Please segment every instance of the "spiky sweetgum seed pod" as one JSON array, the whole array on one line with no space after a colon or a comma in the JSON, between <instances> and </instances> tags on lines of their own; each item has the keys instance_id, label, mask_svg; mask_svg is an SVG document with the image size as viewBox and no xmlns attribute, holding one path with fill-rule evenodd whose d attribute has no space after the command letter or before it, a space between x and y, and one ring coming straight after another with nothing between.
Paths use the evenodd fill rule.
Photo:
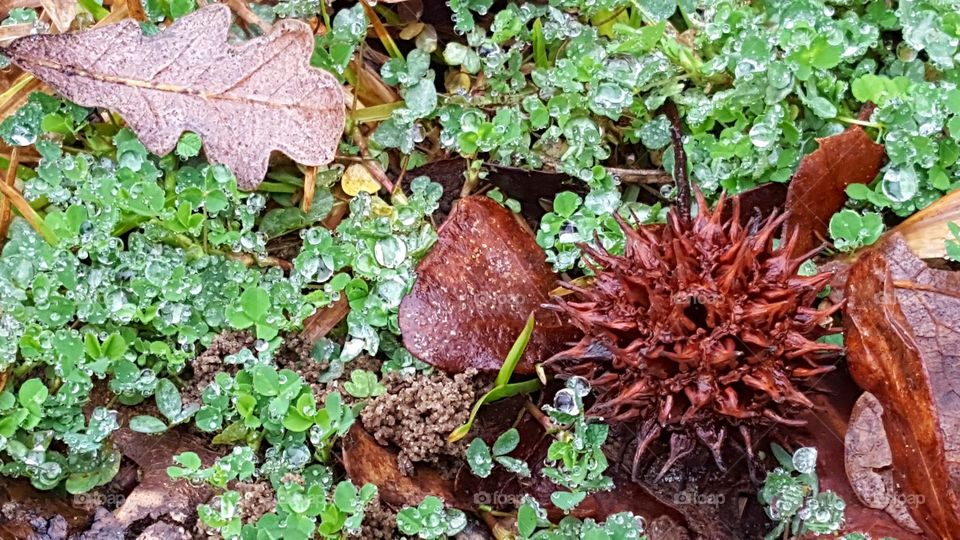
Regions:
<instances>
[{"instance_id":1,"label":"spiky sweetgum seed pod","mask_svg":"<svg viewBox=\"0 0 960 540\"><path fill-rule=\"evenodd\" d=\"M583 376L594 389L595 399L590 412L612 422L640 423L637 456L664 430L671 432L671 456L663 472L692 448L696 440L707 446L722 469L721 450L729 427L738 430L749 446L750 432L757 427L778 424L797 425L797 414L813 404L794 383L834 369L828 361L840 351L839 347L815 341L833 330L826 328L839 305L821 311L812 307L832 274L797 275L798 266L811 254L791 258L792 238L774 248L774 237L786 217L754 218L744 227L740 223L738 199L721 198L712 213L701 194L697 193L699 215L686 222L673 210L666 225L633 228L620 220L626 237L624 255L614 255L601 248L583 247L596 278L586 286L564 284L573 293L555 299L554 309L566 314L583 333L581 342L549 359L545 364L563 378ZM724 209L730 203L733 208L726 219Z\"/></svg>"}]
</instances>

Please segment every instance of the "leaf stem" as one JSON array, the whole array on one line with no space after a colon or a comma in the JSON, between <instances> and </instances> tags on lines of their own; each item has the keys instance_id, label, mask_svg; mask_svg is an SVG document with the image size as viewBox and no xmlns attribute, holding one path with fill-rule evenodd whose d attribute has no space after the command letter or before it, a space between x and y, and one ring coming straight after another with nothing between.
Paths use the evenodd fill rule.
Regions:
<instances>
[{"instance_id":1,"label":"leaf stem","mask_svg":"<svg viewBox=\"0 0 960 540\"><path fill-rule=\"evenodd\" d=\"M374 28L376 34L383 45L392 58L399 59L403 59L403 55L385 27L377 14L365 0L361 0L361 4L367 16Z\"/></svg>"},{"instance_id":2,"label":"leaf stem","mask_svg":"<svg viewBox=\"0 0 960 540\"><path fill-rule=\"evenodd\" d=\"M10 223L13 218L10 199L4 196L0 201L0 246L2 246L6 239ZM16 174L19 161L19 147L14 146L11 152L9 162L6 171L6 175L2 183L13 189L16 178Z\"/></svg>"},{"instance_id":3,"label":"leaf stem","mask_svg":"<svg viewBox=\"0 0 960 540\"><path fill-rule=\"evenodd\" d=\"M878 122L873 122L856 118L845 116L838 116L834 119L836 120L850 124L851 124L878 129L885 129L885 124Z\"/></svg>"}]
</instances>

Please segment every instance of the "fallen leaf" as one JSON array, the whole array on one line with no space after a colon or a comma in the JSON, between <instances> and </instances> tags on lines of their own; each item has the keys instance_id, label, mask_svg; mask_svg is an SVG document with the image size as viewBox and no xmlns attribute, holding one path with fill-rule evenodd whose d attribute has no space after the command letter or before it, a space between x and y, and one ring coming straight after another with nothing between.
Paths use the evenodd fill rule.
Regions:
<instances>
[{"instance_id":1,"label":"fallen leaf","mask_svg":"<svg viewBox=\"0 0 960 540\"><path fill-rule=\"evenodd\" d=\"M486 180L498 188L507 196L520 202L525 216L529 215L538 221L546 213L540 201L552 203L557 192L564 191L573 191L582 196L587 192L584 184L573 179L568 175L556 172L532 170L500 165L491 165Z\"/></svg>"},{"instance_id":2,"label":"fallen leaf","mask_svg":"<svg viewBox=\"0 0 960 540\"><path fill-rule=\"evenodd\" d=\"M765 219L774 213L782 210L787 196L788 188L786 184L770 182L736 194L739 202L741 224L745 226L749 223L750 219L756 216ZM724 209L723 217L727 219L732 216L733 206L728 204Z\"/></svg>"},{"instance_id":3,"label":"fallen leaf","mask_svg":"<svg viewBox=\"0 0 960 540\"><path fill-rule=\"evenodd\" d=\"M76 503L77 498L60 491L42 491L33 487L28 480L19 478L4 478L0 483L0 506L3 510L0 514L0 538L30 538L35 531L31 524L36 518L52 519L59 515L65 521L71 533L84 529L89 523L90 519L89 511Z\"/></svg>"},{"instance_id":4,"label":"fallen leaf","mask_svg":"<svg viewBox=\"0 0 960 540\"><path fill-rule=\"evenodd\" d=\"M416 506L426 496L433 495L441 498L453 505L467 509L471 507L458 500L453 490L453 484L436 470L428 466L420 465L416 466L412 475L406 476L401 472L398 462L398 454L392 449L382 446L360 425L356 423L342 440L343 454L343 464L349 478L358 485L369 483L377 486L380 499L391 506L398 507L409 505Z\"/></svg>"},{"instance_id":5,"label":"fallen leaf","mask_svg":"<svg viewBox=\"0 0 960 540\"><path fill-rule=\"evenodd\" d=\"M342 176L341 181L341 187L346 194L352 197L362 192L366 192L372 194L376 194L379 190L381 186L372 176L366 166L360 163L354 163L347 167Z\"/></svg>"},{"instance_id":6,"label":"fallen leaf","mask_svg":"<svg viewBox=\"0 0 960 540\"><path fill-rule=\"evenodd\" d=\"M118 111L151 151L161 156L173 150L181 133L187 129L201 135L208 160L230 166L243 189L255 189L265 176L271 151L278 150L304 165L324 165L332 159L346 119L341 88L333 76L307 64L315 43L311 29L303 22L287 19L278 22L270 34L235 46L226 44L232 14L225 5L212 4L178 20L158 36L145 37L136 21L129 19L107 27L74 34L34 35L15 40L4 52L15 64L38 77L65 97L83 106L102 106Z\"/></svg>"},{"instance_id":7,"label":"fallen leaf","mask_svg":"<svg viewBox=\"0 0 960 540\"><path fill-rule=\"evenodd\" d=\"M914 532L922 532L910 515L907 506L907 499L901 495L895 482L890 468L893 464L892 454L883 423L883 408L879 401L870 392L864 392L854 405L845 439L845 467L848 479L859 500L867 507L884 510L902 526Z\"/></svg>"},{"instance_id":8,"label":"fallen leaf","mask_svg":"<svg viewBox=\"0 0 960 540\"><path fill-rule=\"evenodd\" d=\"M45 11L50 18L55 28L61 33L69 31L71 25L77 14L77 2L74 0L39 0Z\"/></svg>"},{"instance_id":9,"label":"fallen leaf","mask_svg":"<svg viewBox=\"0 0 960 540\"><path fill-rule=\"evenodd\" d=\"M856 399L862 393L845 370L834 370L820 379L807 395L815 406L802 416L806 423L804 427L791 433L791 441L797 442L798 446L816 447L818 451L817 475L821 490L834 491L846 504L842 533L864 532L874 538L892 537L901 540L920 540L924 536L908 530L884 510L871 507L861 502L856 488L851 485L844 458L847 454L845 441L850 437L855 422L853 409Z\"/></svg>"},{"instance_id":10,"label":"fallen leaf","mask_svg":"<svg viewBox=\"0 0 960 540\"><path fill-rule=\"evenodd\" d=\"M875 395L884 408L883 420L891 447L894 478L911 502L910 513L923 530L933 538L960 539L960 402L957 398L960 387L960 327L957 322L960 311L960 273L932 269L912 253L900 234L892 234L863 254L852 267L846 286L847 308L845 322L849 369L858 385Z\"/></svg>"},{"instance_id":11,"label":"fallen leaf","mask_svg":"<svg viewBox=\"0 0 960 540\"><path fill-rule=\"evenodd\" d=\"M798 256L818 247L827 237L828 226L831 216L842 208L847 198L845 190L848 185L856 183L870 183L876 176L885 158L884 145L875 143L860 126L852 125L840 134L818 139L819 148L803 158L789 184L785 208L791 213L786 222L787 238L794 234L799 235L793 254Z\"/></svg>"},{"instance_id":12,"label":"fallen leaf","mask_svg":"<svg viewBox=\"0 0 960 540\"><path fill-rule=\"evenodd\" d=\"M576 338L575 330L555 313L541 307L549 301L548 293L556 286L556 279L545 261L545 256L531 235L518 223L510 212L486 196L472 196L460 200L438 233L438 242L417 268L417 279L410 294L400 304L399 322L405 346L414 356L444 371L461 372L470 367L483 371L497 371L523 327L529 314L535 312L536 328L516 371L519 375L532 373L534 364L558 352L566 343Z\"/></svg>"},{"instance_id":13,"label":"fallen leaf","mask_svg":"<svg viewBox=\"0 0 960 540\"><path fill-rule=\"evenodd\" d=\"M169 516L173 519L181 522L195 515L195 506L208 500L214 493L212 488L205 484L193 484L188 481L171 479L165 470L173 463L173 455L188 451L192 451L198 454L204 467L210 467L219 455L206 448L203 440L178 429L168 431L159 436L137 433L125 427L113 433L113 442L122 454L137 464L142 472L141 480L115 512L118 522L125 528L146 519L151 523L163 516Z\"/></svg>"},{"instance_id":14,"label":"fallen leaf","mask_svg":"<svg viewBox=\"0 0 960 540\"><path fill-rule=\"evenodd\" d=\"M426 176L442 186L443 190L438 209L434 214L437 223L443 223L451 212L455 202L459 197L465 178L464 174L467 167L467 161L461 157L434 161L407 172L407 178L415 178L419 176Z\"/></svg>"},{"instance_id":15,"label":"fallen leaf","mask_svg":"<svg viewBox=\"0 0 960 540\"><path fill-rule=\"evenodd\" d=\"M312 344L321 338L325 336L345 318L350 310L348 301L346 295L342 295L337 301L325 307L319 309L304 321L301 336L305 341Z\"/></svg>"},{"instance_id":16,"label":"fallen leaf","mask_svg":"<svg viewBox=\"0 0 960 540\"><path fill-rule=\"evenodd\" d=\"M21 24L14 24L0 27L0 43L15 40L29 35L34 31L34 27L32 23L23 23Z\"/></svg>"},{"instance_id":17,"label":"fallen leaf","mask_svg":"<svg viewBox=\"0 0 960 540\"><path fill-rule=\"evenodd\" d=\"M946 241L954 238L947 225L952 222L960 223L960 191L953 191L914 214L891 230L901 234L912 252L922 259L937 258L944 258L946 254Z\"/></svg>"}]
</instances>

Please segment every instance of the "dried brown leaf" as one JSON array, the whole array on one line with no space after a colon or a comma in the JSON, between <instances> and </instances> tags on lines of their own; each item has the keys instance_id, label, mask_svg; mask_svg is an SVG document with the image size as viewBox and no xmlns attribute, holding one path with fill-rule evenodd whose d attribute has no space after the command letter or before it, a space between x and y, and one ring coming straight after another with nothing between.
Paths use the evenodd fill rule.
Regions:
<instances>
[{"instance_id":1,"label":"dried brown leaf","mask_svg":"<svg viewBox=\"0 0 960 540\"><path fill-rule=\"evenodd\" d=\"M797 234L798 240L794 248L794 255L803 254L819 246L826 238L830 218L842 208L847 198L844 188L853 183L870 183L876 176L885 158L884 146L874 142L860 126L853 125L842 133L817 140L820 145L817 150L803 158L788 187L786 206L791 213L786 223L788 235Z\"/></svg>"},{"instance_id":2,"label":"dried brown leaf","mask_svg":"<svg viewBox=\"0 0 960 540\"><path fill-rule=\"evenodd\" d=\"M954 191L939 199L930 205L914 214L892 230L901 234L913 253L922 259L935 258L943 258L946 254L946 241L953 238L947 224L954 222L960 222L960 191Z\"/></svg>"},{"instance_id":3,"label":"dried brown leaf","mask_svg":"<svg viewBox=\"0 0 960 540\"><path fill-rule=\"evenodd\" d=\"M800 430L789 435L801 445L817 447L818 453L817 473L820 489L832 491L846 502L845 517L842 532L849 533L856 532L867 533L873 538L891 537L900 540L918 540L925 537L910 530L889 513L861 502L858 487L851 484L849 472L844 459L847 454L846 443L858 435L855 430L859 429L855 401L862 392L844 370L838 370L828 374L815 384L816 392L809 395L816 406L805 414L806 426Z\"/></svg>"},{"instance_id":4,"label":"dried brown leaf","mask_svg":"<svg viewBox=\"0 0 960 540\"><path fill-rule=\"evenodd\" d=\"M127 20L109 27L73 34L27 36L12 43L4 52L16 65L34 74L65 97L83 106L101 106L118 111L149 149L160 156L173 150L181 133L188 129L201 135L209 161L230 166L243 189L254 189L265 176L271 151L278 150L304 165L324 165L332 159L345 122L343 95L338 83L331 75L307 64L315 43L308 25L296 20L282 20L269 35L235 46L226 43L232 13L225 5L212 4L178 20L158 36L145 37L135 21Z\"/></svg>"},{"instance_id":5,"label":"dried brown leaf","mask_svg":"<svg viewBox=\"0 0 960 540\"><path fill-rule=\"evenodd\" d=\"M845 440L845 467L848 479L859 500L867 507L884 510L902 526L914 532L922 532L910 515L907 506L909 499L902 496L894 480L892 471L893 459L882 418L883 408L879 401L870 392L864 392L853 407Z\"/></svg>"},{"instance_id":6,"label":"dried brown leaf","mask_svg":"<svg viewBox=\"0 0 960 540\"><path fill-rule=\"evenodd\" d=\"M122 454L137 464L142 472L140 482L127 497L115 513L117 519L125 528L147 518L151 522L163 516L170 516L175 520L181 520L195 515L196 506L210 498L214 493L212 488L205 484L193 484L184 480L173 480L166 472L167 467L173 464L172 457L182 452L191 451L197 453L204 467L212 466L218 455L205 447L203 440L180 429L170 430L158 436L142 434L123 428L114 433L113 442Z\"/></svg>"},{"instance_id":7,"label":"dried brown leaf","mask_svg":"<svg viewBox=\"0 0 960 540\"><path fill-rule=\"evenodd\" d=\"M851 268L846 288L847 310L845 324L850 372L861 387L874 394L883 407L883 420L890 443L894 478L913 505L909 506L910 513L923 530L933 538L960 539L960 402L957 397L960 386L960 316L960 273L931 269L911 251L901 235L893 234L862 255Z\"/></svg>"},{"instance_id":8,"label":"dried brown leaf","mask_svg":"<svg viewBox=\"0 0 960 540\"><path fill-rule=\"evenodd\" d=\"M534 364L559 351L565 343L576 338L576 331L555 313L541 307L549 301L548 292L556 287L556 281L532 235L521 226L510 212L486 196L472 196L460 200L439 231L437 244L417 267L418 277L411 292L401 302L399 321L405 345L414 356L445 371L460 372L470 367L485 371L497 371L524 326L528 315L535 311L536 327L516 373L531 373Z\"/></svg>"},{"instance_id":9,"label":"dried brown leaf","mask_svg":"<svg viewBox=\"0 0 960 540\"><path fill-rule=\"evenodd\" d=\"M416 467L412 475L406 477L400 470L397 451L380 445L361 425L354 425L343 439L343 463L347 474L353 482L358 484L369 483L377 486L381 500L392 506L416 505L425 497L431 495L438 496L451 504L469 509L469 504L459 502L454 492L452 482L441 475L436 469L422 465Z\"/></svg>"},{"instance_id":10,"label":"dried brown leaf","mask_svg":"<svg viewBox=\"0 0 960 540\"><path fill-rule=\"evenodd\" d=\"M71 25L77 14L77 4L76 0L39 0L57 31L62 33L69 31Z\"/></svg>"}]
</instances>

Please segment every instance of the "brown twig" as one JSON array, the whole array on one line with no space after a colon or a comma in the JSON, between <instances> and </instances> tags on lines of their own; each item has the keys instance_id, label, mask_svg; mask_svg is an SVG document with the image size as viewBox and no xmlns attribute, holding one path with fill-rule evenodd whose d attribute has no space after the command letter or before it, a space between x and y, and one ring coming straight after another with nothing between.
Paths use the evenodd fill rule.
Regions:
<instances>
[{"instance_id":1,"label":"brown twig","mask_svg":"<svg viewBox=\"0 0 960 540\"><path fill-rule=\"evenodd\" d=\"M0 196L20 212L21 216L51 245L55 245L59 242L56 235L45 223L41 216L35 211L21 194L17 191L15 187L4 182L0 182Z\"/></svg>"},{"instance_id":2,"label":"brown twig","mask_svg":"<svg viewBox=\"0 0 960 540\"><path fill-rule=\"evenodd\" d=\"M672 101L667 101L661 109L671 123L671 136L674 154L674 175L677 192L677 205L681 222L685 225L689 225L690 221L691 189L688 176L687 165L687 160L683 144L682 126L676 104Z\"/></svg>"},{"instance_id":3,"label":"brown twig","mask_svg":"<svg viewBox=\"0 0 960 540\"><path fill-rule=\"evenodd\" d=\"M547 433L553 433L556 429L556 425L531 401L527 399L524 404L525 411L538 421Z\"/></svg>"},{"instance_id":4,"label":"brown twig","mask_svg":"<svg viewBox=\"0 0 960 540\"><path fill-rule=\"evenodd\" d=\"M261 18L254 12L250 8L245 0L226 0L225 2L237 15L243 21L250 26L256 26L261 29L264 33L268 33L272 30L272 25Z\"/></svg>"},{"instance_id":5,"label":"brown twig","mask_svg":"<svg viewBox=\"0 0 960 540\"><path fill-rule=\"evenodd\" d=\"M631 184L664 184L672 182L673 178L669 172L661 169L632 169L612 167L603 167L609 174L619 179L622 183Z\"/></svg>"},{"instance_id":6,"label":"brown twig","mask_svg":"<svg viewBox=\"0 0 960 540\"><path fill-rule=\"evenodd\" d=\"M317 168L314 166L308 166L305 171L303 197L301 204L302 212L307 213L310 211L315 192L317 172Z\"/></svg>"},{"instance_id":7,"label":"brown twig","mask_svg":"<svg viewBox=\"0 0 960 540\"><path fill-rule=\"evenodd\" d=\"M131 17L139 21L147 21L147 16L140 0L126 0L125 4L129 13Z\"/></svg>"},{"instance_id":8,"label":"brown twig","mask_svg":"<svg viewBox=\"0 0 960 540\"><path fill-rule=\"evenodd\" d=\"M7 236L10 223L13 217L10 198L4 197L0 201L0 246L2 246ZM4 184L12 190L16 179L16 171L19 164L19 148L14 146L10 154L9 163L4 180Z\"/></svg>"}]
</instances>

